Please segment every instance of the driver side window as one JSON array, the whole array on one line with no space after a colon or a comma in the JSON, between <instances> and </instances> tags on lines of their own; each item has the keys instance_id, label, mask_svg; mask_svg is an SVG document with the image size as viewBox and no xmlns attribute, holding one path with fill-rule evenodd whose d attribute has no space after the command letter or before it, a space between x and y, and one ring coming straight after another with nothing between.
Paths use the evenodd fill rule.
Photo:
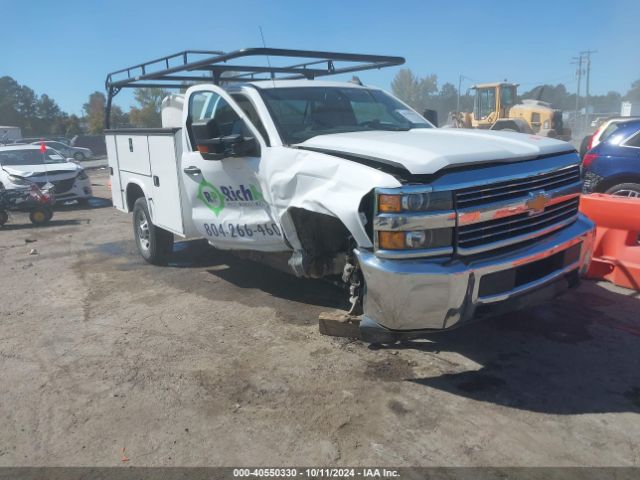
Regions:
<instances>
[{"instance_id":1,"label":"driver side window","mask_svg":"<svg viewBox=\"0 0 640 480\"><path fill-rule=\"evenodd\" d=\"M213 154L217 155L234 154L230 150L233 145L244 143L244 139L250 138L255 141L251 132L243 121L227 101L215 92L207 91L202 91L193 93L189 100L189 135L193 150L197 150L204 154Z\"/></svg>"},{"instance_id":2,"label":"driver side window","mask_svg":"<svg viewBox=\"0 0 640 480\"><path fill-rule=\"evenodd\" d=\"M495 95L495 90L491 88L484 89L478 89L476 95L475 116L476 120L484 119L490 115L495 109L496 100Z\"/></svg>"}]
</instances>

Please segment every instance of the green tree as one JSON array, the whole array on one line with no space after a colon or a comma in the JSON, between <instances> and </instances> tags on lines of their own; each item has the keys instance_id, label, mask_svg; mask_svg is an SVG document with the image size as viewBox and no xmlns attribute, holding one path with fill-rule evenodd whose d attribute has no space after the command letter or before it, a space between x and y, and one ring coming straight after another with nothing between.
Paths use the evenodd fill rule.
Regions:
<instances>
[{"instance_id":1,"label":"green tree","mask_svg":"<svg viewBox=\"0 0 640 480\"><path fill-rule=\"evenodd\" d=\"M77 115L72 114L65 118L64 127L65 129L64 134L67 138L71 138L82 133L81 120Z\"/></svg>"},{"instance_id":2,"label":"green tree","mask_svg":"<svg viewBox=\"0 0 640 480\"><path fill-rule=\"evenodd\" d=\"M627 93L624 98L627 101L636 102L640 102L640 78L632 83L630 90Z\"/></svg>"},{"instance_id":3,"label":"green tree","mask_svg":"<svg viewBox=\"0 0 640 480\"><path fill-rule=\"evenodd\" d=\"M157 88L139 88L134 91L134 96L138 105L137 107L131 107L129 114L129 121L133 126L140 127L161 127L161 106L163 98L167 96L169 92L163 89Z\"/></svg>"},{"instance_id":4,"label":"green tree","mask_svg":"<svg viewBox=\"0 0 640 480\"><path fill-rule=\"evenodd\" d=\"M89 101L83 105L84 116L87 126L88 133L93 134L99 134L103 132L104 128L104 120L106 100L105 95L101 92L95 91L89 95Z\"/></svg>"},{"instance_id":5,"label":"green tree","mask_svg":"<svg viewBox=\"0 0 640 480\"><path fill-rule=\"evenodd\" d=\"M394 78L391 85L392 90L395 95L416 110L421 113L433 102L431 96L437 92L437 76L434 74L421 78L414 75L410 69L401 69Z\"/></svg>"},{"instance_id":6,"label":"green tree","mask_svg":"<svg viewBox=\"0 0 640 480\"><path fill-rule=\"evenodd\" d=\"M130 126L129 118L129 114L124 112L119 106L113 104L111 111L111 120L110 124L111 128L121 128Z\"/></svg>"},{"instance_id":7,"label":"green tree","mask_svg":"<svg viewBox=\"0 0 640 480\"><path fill-rule=\"evenodd\" d=\"M17 107L17 99L19 95L20 85L12 78L8 76L0 77L0 124L5 125L18 126L24 129L24 121Z\"/></svg>"},{"instance_id":8,"label":"green tree","mask_svg":"<svg viewBox=\"0 0 640 480\"><path fill-rule=\"evenodd\" d=\"M438 93L436 100L431 108L437 110L438 114L438 120L440 125L445 124L449 113L457 110L458 91L454 85L447 82L442 85Z\"/></svg>"}]
</instances>

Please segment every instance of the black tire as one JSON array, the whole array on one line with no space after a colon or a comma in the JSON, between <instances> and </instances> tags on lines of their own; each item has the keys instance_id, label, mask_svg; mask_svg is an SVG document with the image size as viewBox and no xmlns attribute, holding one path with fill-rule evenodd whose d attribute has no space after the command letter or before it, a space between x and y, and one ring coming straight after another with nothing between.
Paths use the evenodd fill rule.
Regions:
<instances>
[{"instance_id":1,"label":"black tire","mask_svg":"<svg viewBox=\"0 0 640 480\"><path fill-rule=\"evenodd\" d=\"M156 265L166 265L171 255L173 249L174 239L173 234L153 225L150 219L147 203L145 198L140 198L135 201L133 211L133 225L134 237L139 251L142 257L149 263Z\"/></svg>"},{"instance_id":2,"label":"black tire","mask_svg":"<svg viewBox=\"0 0 640 480\"><path fill-rule=\"evenodd\" d=\"M586 135L582 140L580 145L579 152L580 158L583 158L585 154L586 154L588 150L587 147L589 142L591 138L591 135Z\"/></svg>"},{"instance_id":3,"label":"black tire","mask_svg":"<svg viewBox=\"0 0 640 480\"><path fill-rule=\"evenodd\" d=\"M37 207L29 212L29 218L32 224L37 225L43 225L47 223L52 219L53 213L51 209L47 207Z\"/></svg>"},{"instance_id":4,"label":"black tire","mask_svg":"<svg viewBox=\"0 0 640 480\"><path fill-rule=\"evenodd\" d=\"M8 215L7 211L3 210L0 210L0 226L2 226L7 223L8 219Z\"/></svg>"},{"instance_id":5,"label":"black tire","mask_svg":"<svg viewBox=\"0 0 640 480\"><path fill-rule=\"evenodd\" d=\"M76 161L84 161L85 159L85 155L81 152L75 152L73 156Z\"/></svg>"},{"instance_id":6,"label":"black tire","mask_svg":"<svg viewBox=\"0 0 640 480\"><path fill-rule=\"evenodd\" d=\"M623 183L610 187L605 193L613 195L629 197L634 198L640 198L640 184L636 183Z\"/></svg>"}]
</instances>

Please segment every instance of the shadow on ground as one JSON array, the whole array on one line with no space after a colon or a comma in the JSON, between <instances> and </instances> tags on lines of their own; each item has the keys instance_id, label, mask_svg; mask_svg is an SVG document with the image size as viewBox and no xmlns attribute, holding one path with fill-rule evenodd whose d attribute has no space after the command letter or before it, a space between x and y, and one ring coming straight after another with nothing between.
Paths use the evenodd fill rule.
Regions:
<instances>
[{"instance_id":1,"label":"shadow on ground","mask_svg":"<svg viewBox=\"0 0 640 480\"><path fill-rule=\"evenodd\" d=\"M73 201L57 203L54 208L57 211L70 211L79 210L98 209L103 208L112 207L112 203L111 199L109 199L98 197L92 197L84 201Z\"/></svg>"},{"instance_id":2,"label":"shadow on ground","mask_svg":"<svg viewBox=\"0 0 640 480\"><path fill-rule=\"evenodd\" d=\"M623 412L640 412L640 304L639 296L614 293L592 282L584 282L581 286L546 305L475 323L453 330L430 335L426 338L383 347L387 349L420 352L450 352L462 355L481 366L477 369L458 371L461 367L454 364L439 376L417 376L411 368L402 369L392 380L406 381L480 401L526 410L554 414L569 414ZM170 275L157 277L177 288L218 300L237 301L249 306L272 306L283 319L291 324L309 324L317 322L317 313L323 309L346 308L346 293L329 283L299 278L209 247L206 241L186 241L176 243L169 271L178 272L186 268L204 268L205 275ZM103 253L128 257L132 267L139 268L141 263L132 241L97 246Z\"/></svg>"},{"instance_id":3,"label":"shadow on ground","mask_svg":"<svg viewBox=\"0 0 640 480\"><path fill-rule=\"evenodd\" d=\"M9 222L0 227L0 231L5 230L20 230L41 229L45 229L54 227L78 225L87 223L86 221L69 219L71 220L56 220L55 218L44 224L38 225L32 224L27 217L24 218L16 219L10 218ZM14 221L17 223L10 223Z\"/></svg>"},{"instance_id":4,"label":"shadow on ground","mask_svg":"<svg viewBox=\"0 0 640 480\"><path fill-rule=\"evenodd\" d=\"M623 412L640 412L640 300L609 291L590 282L584 282L581 287L546 305L430 336L429 340L405 342L398 348L432 352L456 352L481 365L480 369L405 379L409 381L473 399L525 410L555 414L569 414Z\"/></svg>"},{"instance_id":5,"label":"shadow on ground","mask_svg":"<svg viewBox=\"0 0 640 480\"><path fill-rule=\"evenodd\" d=\"M181 277L180 285L176 285L176 279L171 275L164 279L171 284L211 299L237 301L248 306L267 306L275 308L281 316L297 324L308 324L311 318L316 322L318 312L312 309L319 306L323 310L348 308L348 295L346 291L326 281L307 279L301 279L259 263L243 259L229 252L214 249L204 240L176 241L168 266L171 270L186 269L205 269L207 274L204 282L201 276ZM145 263L136 251L135 242L131 241L96 244L89 244L105 255L127 259L118 263L116 268L120 270L133 270L144 267ZM242 294L238 294L238 288L245 290ZM303 311L306 315L304 322L299 319L304 316ZM298 302L298 306L294 307L291 302Z\"/></svg>"}]
</instances>

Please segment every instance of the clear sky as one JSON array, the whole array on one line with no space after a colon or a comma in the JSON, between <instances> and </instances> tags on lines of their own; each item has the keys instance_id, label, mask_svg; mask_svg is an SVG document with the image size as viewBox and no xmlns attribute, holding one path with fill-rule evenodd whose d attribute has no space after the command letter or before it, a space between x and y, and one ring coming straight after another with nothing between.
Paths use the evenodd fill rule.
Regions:
<instances>
[{"instance_id":1,"label":"clear sky","mask_svg":"<svg viewBox=\"0 0 640 480\"><path fill-rule=\"evenodd\" d=\"M597 50L592 59L591 92L598 94L617 89L624 95L633 81L640 78L640 0L561 0L391 1L321 0L265 1L67 0L0 0L0 76L9 75L34 89L38 94L47 93L67 112L78 114L91 91L104 90L104 78L108 72L185 49L231 50L262 45L258 26L263 28L267 46L399 55L407 59L407 66L419 75L438 74L439 84L449 81L457 85L460 73L476 81L508 80L521 83L523 92L540 83L565 83L570 91L575 91L575 68L569 61L582 50ZM364 82L388 89L397 67L359 75ZM120 94L115 101L127 110L132 102L130 95ZM472 82L465 81L463 91Z\"/></svg>"}]
</instances>

